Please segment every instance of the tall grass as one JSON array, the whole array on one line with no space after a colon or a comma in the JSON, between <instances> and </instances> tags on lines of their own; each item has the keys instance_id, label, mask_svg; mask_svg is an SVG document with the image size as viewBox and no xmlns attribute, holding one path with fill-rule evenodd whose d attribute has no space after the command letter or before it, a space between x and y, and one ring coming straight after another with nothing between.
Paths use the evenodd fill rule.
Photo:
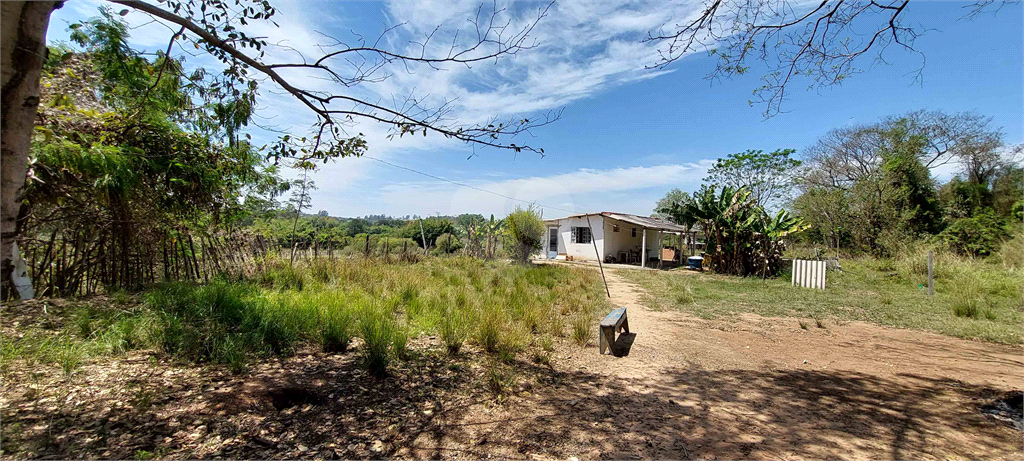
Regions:
<instances>
[{"instance_id":1,"label":"tall grass","mask_svg":"<svg viewBox=\"0 0 1024 461\"><path fill-rule=\"evenodd\" d=\"M159 286L121 305L77 310L58 330L2 343L3 362L32 357L47 363L64 364L71 370L90 357L142 348L152 348L174 357L200 363L219 363L241 373L254 358L291 354L296 348L310 344L330 353L345 353L358 337L358 353L364 366L376 374L385 374L393 360L408 358L408 342L420 334L437 335L449 353L458 354L468 342L501 361L510 363L536 337L560 336L565 324L584 319L589 323L606 304L596 274L584 269L544 266L525 266L461 257L427 258L413 265L359 257L348 259L320 260L292 266L280 261L267 261L263 271L245 280L214 280L205 285L174 283Z\"/></svg>"},{"instance_id":2,"label":"tall grass","mask_svg":"<svg viewBox=\"0 0 1024 461\"><path fill-rule=\"evenodd\" d=\"M360 325L363 341L361 352L362 360L365 367L378 377L387 374L387 367L392 357L392 349L396 328L393 316L385 310L377 306L372 306L361 312Z\"/></svg>"},{"instance_id":3,"label":"tall grass","mask_svg":"<svg viewBox=\"0 0 1024 461\"><path fill-rule=\"evenodd\" d=\"M1024 320L1024 268L1007 262L1011 257L968 258L942 251L935 251L933 261L934 297L927 294L928 272L926 247L908 248L891 258L857 257L842 260L842 271L828 271L825 291L793 288L788 278L760 279L689 273L650 273L642 271L620 271L624 277L642 285L649 293L641 299L649 306L659 309L675 309L712 319L751 311L760 315L843 320L857 320L904 328L927 330L964 338L975 338L994 342L1018 344L1024 341L1024 332L1020 327ZM688 287L692 294L682 295ZM1016 254L1007 249L1007 255Z\"/></svg>"}]
</instances>

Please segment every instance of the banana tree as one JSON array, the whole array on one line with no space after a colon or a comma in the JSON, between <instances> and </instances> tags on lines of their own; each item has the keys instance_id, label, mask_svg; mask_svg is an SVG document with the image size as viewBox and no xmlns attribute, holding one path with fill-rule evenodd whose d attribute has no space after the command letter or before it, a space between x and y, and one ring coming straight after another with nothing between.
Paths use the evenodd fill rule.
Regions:
<instances>
[{"instance_id":1,"label":"banana tree","mask_svg":"<svg viewBox=\"0 0 1024 461\"><path fill-rule=\"evenodd\" d=\"M778 263L785 248L784 237L806 230L809 226L799 217L790 214L784 210L780 210L776 215L772 216L765 214L752 223L753 229L759 245L759 250L755 257L755 262L762 279L781 270Z\"/></svg>"},{"instance_id":2,"label":"banana tree","mask_svg":"<svg viewBox=\"0 0 1024 461\"><path fill-rule=\"evenodd\" d=\"M686 206L681 219L701 224L704 230L707 247L705 264L717 272L738 275L758 274L763 277L777 273L783 247L782 238L806 228L800 220L783 211L771 216L753 202L750 191L745 188L724 187L719 191L715 185L703 187Z\"/></svg>"},{"instance_id":3,"label":"banana tree","mask_svg":"<svg viewBox=\"0 0 1024 461\"><path fill-rule=\"evenodd\" d=\"M689 222L700 223L704 232L708 257L705 262L712 269L722 272L734 272L737 258L736 248L742 233L742 223L746 221L752 205L749 191L743 188L723 187L719 193L716 185L703 187L685 207L683 219Z\"/></svg>"},{"instance_id":4,"label":"banana tree","mask_svg":"<svg viewBox=\"0 0 1024 461\"><path fill-rule=\"evenodd\" d=\"M488 222L483 223L482 226L486 234L486 243L485 256L489 259L494 257L495 248L499 237L504 227L504 220L500 219L496 219L492 213Z\"/></svg>"}]
</instances>

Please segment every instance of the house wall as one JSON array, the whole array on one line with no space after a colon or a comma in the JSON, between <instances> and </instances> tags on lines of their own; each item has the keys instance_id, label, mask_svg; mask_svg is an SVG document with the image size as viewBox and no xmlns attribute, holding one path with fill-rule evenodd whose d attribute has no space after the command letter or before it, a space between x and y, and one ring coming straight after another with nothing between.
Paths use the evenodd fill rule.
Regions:
<instances>
[{"instance_id":1,"label":"house wall","mask_svg":"<svg viewBox=\"0 0 1024 461\"><path fill-rule=\"evenodd\" d=\"M557 226L558 232L557 259L564 259L569 255L575 260L595 260L599 257L603 260L606 255L614 256L618 263L619 252L641 247L644 228L638 225L596 215L592 215L589 220L593 228L593 234L599 256L595 255L594 244L590 243L583 244L571 243L571 228L576 227L587 227L588 223L586 217L575 217L560 219L555 223L547 222L545 230L545 246L539 257L548 258L547 233L549 228ZM647 258L658 258L658 229L647 229ZM613 225L618 225L620 232L613 232ZM637 230L636 237L632 237L632 228Z\"/></svg>"},{"instance_id":2,"label":"house wall","mask_svg":"<svg viewBox=\"0 0 1024 461\"><path fill-rule=\"evenodd\" d=\"M573 218L564 218L557 221L559 231L558 251L559 259L569 255L575 260L595 260L599 257L595 254L594 243L587 243L583 244L575 243L571 243L571 232L572 227L588 227L587 217ZM604 229L604 217L600 216L590 216L590 223L593 228L593 237L596 243L599 254L603 254L604 239L605 234Z\"/></svg>"}]
</instances>

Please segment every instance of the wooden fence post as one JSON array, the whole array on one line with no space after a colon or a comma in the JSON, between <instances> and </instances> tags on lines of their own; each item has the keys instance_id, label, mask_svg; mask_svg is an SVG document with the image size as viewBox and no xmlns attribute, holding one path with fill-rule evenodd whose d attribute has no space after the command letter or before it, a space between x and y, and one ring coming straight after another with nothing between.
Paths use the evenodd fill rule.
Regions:
<instances>
[{"instance_id":1,"label":"wooden fence post","mask_svg":"<svg viewBox=\"0 0 1024 461\"><path fill-rule=\"evenodd\" d=\"M928 270L928 295L932 297L934 292L933 289L933 251L930 250L928 253L928 258L927 262Z\"/></svg>"},{"instance_id":2,"label":"wooden fence post","mask_svg":"<svg viewBox=\"0 0 1024 461\"><path fill-rule=\"evenodd\" d=\"M425 239L425 234L424 229L422 223L422 219L419 220L419 224L421 231L421 238L423 243L424 249L424 255L427 255L427 243Z\"/></svg>"}]
</instances>

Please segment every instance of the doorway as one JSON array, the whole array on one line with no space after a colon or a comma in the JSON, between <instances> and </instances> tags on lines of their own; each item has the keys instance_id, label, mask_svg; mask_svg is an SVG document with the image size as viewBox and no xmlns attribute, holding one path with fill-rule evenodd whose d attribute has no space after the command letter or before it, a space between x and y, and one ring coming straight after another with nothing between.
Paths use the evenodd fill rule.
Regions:
<instances>
[{"instance_id":1,"label":"doorway","mask_svg":"<svg viewBox=\"0 0 1024 461\"><path fill-rule=\"evenodd\" d=\"M557 257L558 241L558 227L550 227L549 230L549 242L547 256L548 254L548 259L554 259Z\"/></svg>"}]
</instances>

